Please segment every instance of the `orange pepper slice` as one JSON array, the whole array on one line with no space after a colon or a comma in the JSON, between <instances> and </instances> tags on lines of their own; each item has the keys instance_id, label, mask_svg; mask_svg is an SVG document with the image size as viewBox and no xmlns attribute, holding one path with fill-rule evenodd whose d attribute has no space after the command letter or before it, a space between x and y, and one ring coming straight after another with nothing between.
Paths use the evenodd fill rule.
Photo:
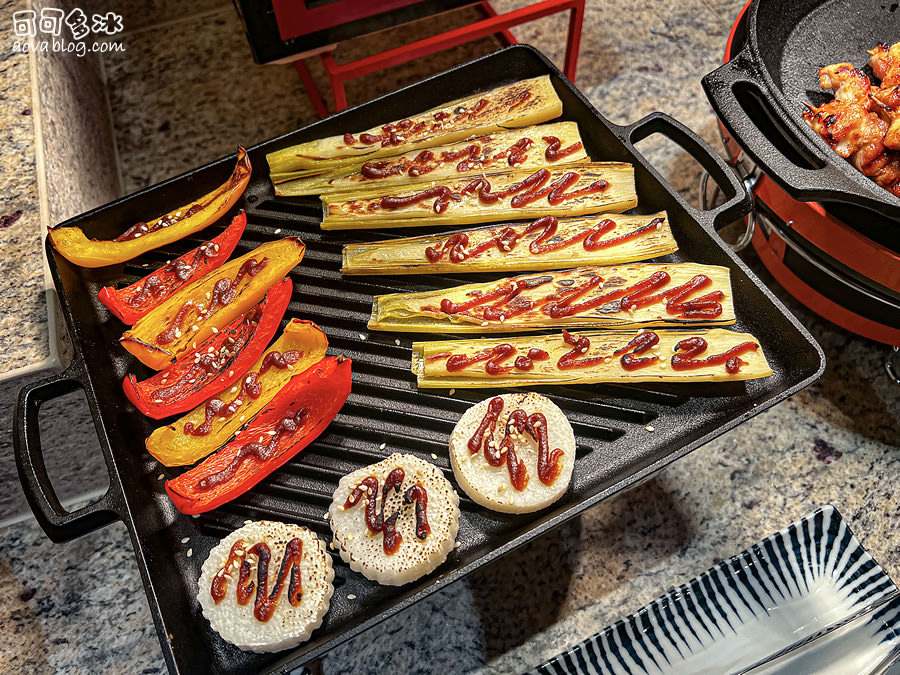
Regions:
<instances>
[{"instance_id":1,"label":"orange pepper slice","mask_svg":"<svg viewBox=\"0 0 900 675\"><path fill-rule=\"evenodd\" d=\"M328 343L325 333L312 322L292 319L284 329L283 333L243 376L227 391L206 401L173 423L158 428L148 437L145 444L148 452L165 466L179 466L192 464L213 452L229 441L235 433L250 423L294 375L304 371L324 358ZM289 362L287 367L279 364L276 355ZM288 359L282 358L292 352L296 355ZM263 369L264 362L269 365Z\"/></svg>"},{"instance_id":2,"label":"orange pepper slice","mask_svg":"<svg viewBox=\"0 0 900 675\"><path fill-rule=\"evenodd\" d=\"M241 257L232 260L176 293L137 321L120 339L122 346L150 368L160 370L225 326L261 300L271 286L286 276L303 258L305 246L299 237L288 237L277 241L265 243Z\"/></svg>"},{"instance_id":3,"label":"orange pepper slice","mask_svg":"<svg viewBox=\"0 0 900 675\"><path fill-rule=\"evenodd\" d=\"M226 213L239 199L250 180L252 169L246 149L239 147L236 165L229 179L217 188L199 199L179 207L148 223L138 223L116 240L90 240L78 226L58 227L49 231L49 237L55 249L68 260L83 267L95 268L125 262L146 252L179 240L212 224Z\"/></svg>"}]
</instances>

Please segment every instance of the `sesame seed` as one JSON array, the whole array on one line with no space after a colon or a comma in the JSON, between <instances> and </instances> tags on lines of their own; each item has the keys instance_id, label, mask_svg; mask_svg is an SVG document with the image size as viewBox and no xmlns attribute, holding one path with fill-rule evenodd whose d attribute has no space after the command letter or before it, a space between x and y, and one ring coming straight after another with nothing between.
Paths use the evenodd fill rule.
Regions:
<instances>
[{"instance_id":1,"label":"sesame seed","mask_svg":"<svg viewBox=\"0 0 900 675\"><path fill-rule=\"evenodd\" d=\"M648 431L651 432L655 431L655 428L652 426L648 425L644 428Z\"/></svg>"},{"instance_id":2,"label":"sesame seed","mask_svg":"<svg viewBox=\"0 0 900 675\"><path fill-rule=\"evenodd\" d=\"M230 391L231 393L235 393L238 391L238 387L237 386L233 386Z\"/></svg>"},{"instance_id":3,"label":"sesame seed","mask_svg":"<svg viewBox=\"0 0 900 675\"><path fill-rule=\"evenodd\" d=\"M431 453L431 458L435 460L438 458L436 454L435 453Z\"/></svg>"},{"instance_id":4,"label":"sesame seed","mask_svg":"<svg viewBox=\"0 0 900 675\"><path fill-rule=\"evenodd\" d=\"M332 541L333 542L329 542L329 547L333 550L335 550L334 542Z\"/></svg>"},{"instance_id":5,"label":"sesame seed","mask_svg":"<svg viewBox=\"0 0 900 675\"><path fill-rule=\"evenodd\" d=\"M195 519L200 517L200 514L195 514L191 516L191 517Z\"/></svg>"},{"instance_id":6,"label":"sesame seed","mask_svg":"<svg viewBox=\"0 0 900 675\"><path fill-rule=\"evenodd\" d=\"M456 391L455 388L451 388L449 391L449 395L452 396L454 395Z\"/></svg>"},{"instance_id":7,"label":"sesame seed","mask_svg":"<svg viewBox=\"0 0 900 675\"><path fill-rule=\"evenodd\" d=\"M361 333L359 335L360 340L366 340L367 338L367 336Z\"/></svg>"},{"instance_id":8,"label":"sesame seed","mask_svg":"<svg viewBox=\"0 0 900 675\"><path fill-rule=\"evenodd\" d=\"M243 414L239 419L239 421L243 421L245 420L245 416Z\"/></svg>"},{"instance_id":9,"label":"sesame seed","mask_svg":"<svg viewBox=\"0 0 900 675\"><path fill-rule=\"evenodd\" d=\"M214 334L216 334L220 331L215 327L212 327L211 329Z\"/></svg>"},{"instance_id":10,"label":"sesame seed","mask_svg":"<svg viewBox=\"0 0 900 675\"><path fill-rule=\"evenodd\" d=\"M328 519L330 515L330 512L326 511L323 515L323 518Z\"/></svg>"},{"instance_id":11,"label":"sesame seed","mask_svg":"<svg viewBox=\"0 0 900 675\"><path fill-rule=\"evenodd\" d=\"M283 229L279 228L274 231L274 234L279 234L283 231L281 230Z\"/></svg>"},{"instance_id":12,"label":"sesame seed","mask_svg":"<svg viewBox=\"0 0 900 675\"><path fill-rule=\"evenodd\" d=\"M193 552L191 547L187 552L187 557L191 557Z\"/></svg>"},{"instance_id":13,"label":"sesame seed","mask_svg":"<svg viewBox=\"0 0 900 675\"><path fill-rule=\"evenodd\" d=\"M483 328L484 327L489 325L489 322L485 320L480 324Z\"/></svg>"},{"instance_id":14,"label":"sesame seed","mask_svg":"<svg viewBox=\"0 0 900 675\"><path fill-rule=\"evenodd\" d=\"M228 376L231 377L234 375L234 371L233 370L229 370Z\"/></svg>"},{"instance_id":15,"label":"sesame seed","mask_svg":"<svg viewBox=\"0 0 900 675\"><path fill-rule=\"evenodd\" d=\"M160 473L158 476L158 480L164 480L165 476L164 473Z\"/></svg>"},{"instance_id":16,"label":"sesame seed","mask_svg":"<svg viewBox=\"0 0 900 675\"><path fill-rule=\"evenodd\" d=\"M459 548L461 546L461 542L457 541L454 544L454 548Z\"/></svg>"},{"instance_id":17,"label":"sesame seed","mask_svg":"<svg viewBox=\"0 0 900 675\"><path fill-rule=\"evenodd\" d=\"M347 595L347 599L349 600L353 600L357 598L358 597L354 594L351 593Z\"/></svg>"},{"instance_id":18,"label":"sesame seed","mask_svg":"<svg viewBox=\"0 0 900 675\"><path fill-rule=\"evenodd\" d=\"M182 544L185 544L189 542L190 538L188 537L184 537L181 541Z\"/></svg>"},{"instance_id":19,"label":"sesame seed","mask_svg":"<svg viewBox=\"0 0 900 675\"><path fill-rule=\"evenodd\" d=\"M395 339L394 341L395 345L400 346L401 342L399 339Z\"/></svg>"},{"instance_id":20,"label":"sesame seed","mask_svg":"<svg viewBox=\"0 0 900 675\"><path fill-rule=\"evenodd\" d=\"M380 446L380 450L381 448L382 450L386 448L386 443L382 443Z\"/></svg>"}]
</instances>

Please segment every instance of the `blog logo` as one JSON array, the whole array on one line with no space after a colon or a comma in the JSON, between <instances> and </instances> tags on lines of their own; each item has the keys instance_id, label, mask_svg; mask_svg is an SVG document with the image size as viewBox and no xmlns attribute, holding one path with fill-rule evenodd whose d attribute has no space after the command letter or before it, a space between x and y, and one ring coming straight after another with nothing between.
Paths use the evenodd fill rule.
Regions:
<instances>
[{"instance_id":1,"label":"blog logo","mask_svg":"<svg viewBox=\"0 0 900 675\"><path fill-rule=\"evenodd\" d=\"M123 16L114 12L97 13L89 14L79 8L75 8L68 12L58 8L45 7L40 10L22 10L13 13L13 31L18 38L33 39L29 41L16 41L13 45L13 52L26 52L30 51L43 52L71 52L83 57L88 51L99 52L124 51L124 45L105 39L123 31ZM98 40L89 45L84 40L93 34Z\"/></svg>"}]
</instances>

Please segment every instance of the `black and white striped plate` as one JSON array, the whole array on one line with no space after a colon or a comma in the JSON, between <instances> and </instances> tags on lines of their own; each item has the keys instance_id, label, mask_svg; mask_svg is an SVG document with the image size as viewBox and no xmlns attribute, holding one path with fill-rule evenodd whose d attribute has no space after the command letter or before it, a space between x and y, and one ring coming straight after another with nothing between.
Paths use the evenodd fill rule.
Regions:
<instances>
[{"instance_id":1,"label":"black and white striped plate","mask_svg":"<svg viewBox=\"0 0 900 675\"><path fill-rule=\"evenodd\" d=\"M552 675L567 673L653 674L658 673L727 673L741 670L854 615L861 610L898 590L886 573L863 548L834 507L828 505L669 592L633 614L539 666L533 673ZM790 663L792 672L866 673L900 645L900 600L894 599L863 618L824 638Z\"/></svg>"}]
</instances>

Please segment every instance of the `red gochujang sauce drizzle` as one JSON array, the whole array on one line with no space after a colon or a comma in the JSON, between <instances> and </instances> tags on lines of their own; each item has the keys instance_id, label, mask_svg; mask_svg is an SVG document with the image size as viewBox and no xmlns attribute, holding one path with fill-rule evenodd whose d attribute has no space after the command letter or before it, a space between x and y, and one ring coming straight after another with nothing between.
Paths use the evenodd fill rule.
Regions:
<instances>
[{"instance_id":1,"label":"red gochujang sauce drizzle","mask_svg":"<svg viewBox=\"0 0 900 675\"><path fill-rule=\"evenodd\" d=\"M532 289L552 281L552 276L544 275L525 279L519 279L512 283L506 284L488 293L475 295L468 301L456 303L447 298L441 299L440 310L445 313L453 314L467 311L483 304L493 303L483 311L483 315L486 320L495 320L504 321L508 318L530 311L535 305L530 299L519 297L521 291Z\"/></svg>"},{"instance_id":2,"label":"red gochujang sauce drizzle","mask_svg":"<svg viewBox=\"0 0 900 675\"><path fill-rule=\"evenodd\" d=\"M213 578L210 591L215 603L219 604L227 594L227 585L234 563L238 561L240 570L236 593L238 605L247 605L255 587L256 597L254 604L254 617L261 622L268 622L276 610L286 580L290 577L288 584L288 601L294 607L299 606L303 596L301 570L303 554L303 541L299 538L293 538L286 545L284 554L271 594L268 590L269 580L268 569L271 558L271 551L268 545L262 542L256 544L248 550L244 550L244 540L239 540L233 545L224 567L219 570ZM247 556L257 556L257 579L255 584L251 577L252 568Z\"/></svg>"},{"instance_id":3,"label":"red gochujang sauce drizzle","mask_svg":"<svg viewBox=\"0 0 900 675\"><path fill-rule=\"evenodd\" d=\"M210 304L201 318L209 317L216 307L228 305L236 298L238 284L245 276L254 277L268 264L268 258L264 258L260 261L250 258L242 264L233 280L225 278L219 279L214 286L211 297ZM169 344L180 336L183 326L184 319L189 309L196 305L192 300L187 300L179 310L169 328L157 335L157 343L162 344Z\"/></svg>"},{"instance_id":4,"label":"red gochujang sauce drizzle","mask_svg":"<svg viewBox=\"0 0 900 675\"><path fill-rule=\"evenodd\" d=\"M205 242L196 251L190 263L179 258L175 259L147 277L138 293L125 300L126 304L135 307L139 307L148 300L158 298L163 291L162 278L170 274L182 281L186 280L197 266L205 259L216 257L218 250L218 245L211 242Z\"/></svg>"},{"instance_id":5,"label":"red gochujang sauce drizzle","mask_svg":"<svg viewBox=\"0 0 900 675\"><path fill-rule=\"evenodd\" d=\"M295 433L302 423L307 414L307 410L302 408L293 413L288 411L285 416L274 429L274 434L262 438L269 441L265 444L261 441L248 443L242 446L232 460L224 469L198 480L197 487L201 490L206 490L227 482L236 474L241 464L249 457L253 457L262 464L276 455L278 443L284 435Z\"/></svg>"},{"instance_id":6,"label":"red gochujang sauce drizzle","mask_svg":"<svg viewBox=\"0 0 900 675\"><path fill-rule=\"evenodd\" d=\"M657 333L650 331L639 334L624 347L614 352L613 356L620 356L620 363L623 369L627 371L632 371L649 366L659 360L659 357L653 356L637 358L637 356L646 352L659 342L659 337Z\"/></svg>"},{"instance_id":7,"label":"red gochujang sauce drizzle","mask_svg":"<svg viewBox=\"0 0 900 675\"><path fill-rule=\"evenodd\" d=\"M564 342L572 346L571 350L560 357L557 363L557 368L564 370L575 368L586 367L598 363L604 362L604 357L591 357L583 358L590 348L590 339L585 336L572 335L567 331L563 329L562 334Z\"/></svg>"},{"instance_id":8,"label":"red gochujang sauce drizzle","mask_svg":"<svg viewBox=\"0 0 900 675\"><path fill-rule=\"evenodd\" d=\"M377 509L377 494L379 486L379 480L374 476L370 476L361 481L350 493L344 505L344 509L353 508L365 494L367 498L365 509L365 519L368 529L374 533L383 532L383 549L386 555L393 555L398 550L402 540L402 535L396 531L396 522L401 512L396 512L385 520L384 514L385 506L391 491L399 492L405 476L405 472L401 467L397 467L387 475L382 491L382 498L381 509Z\"/></svg>"},{"instance_id":9,"label":"red gochujang sauce drizzle","mask_svg":"<svg viewBox=\"0 0 900 675\"><path fill-rule=\"evenodd\" d=\"M512 430L519 434L527 431L538 444L538 470L539 478L545 485L552 485L560 473L559 460L563 453L560 449L549 450L548 432L546 418L542 413L534 413L529 416L523 409L517 409L511 412L507 420L504 436L499 445L495 444L493 438L497 422L504 406L502 397L494 397L489 403L486 411L475 433L469 440L467 446L472 454L477 454L484 445L484 458L491 466L501 466L505 458L512 486L519 492L527 488L528 478L526 467L515 451Z\"/></svg>"},{"instance_id":10,"label":"red gochujang sauce drizzle","mask_svg":"<svg viewBox=\"0 0 900 675\"><path fill-rule=\"evenodd\" d=\"M404 503L407 504L415 503L416 531L417 538L424 540L430 534L431 529L427 519L427 505L428 499L426 490L419 482L410 488L404 493Z\"/></svg>"},{"instance_id":11,"label":"red gochujang sauce drizzle","mask_svg":"<svg viewBox=\"0 0 900 675\"><path fill-rule=\"evenodd\" d=\"M361 133L358 140L365 145L372 145L380 142L383 147L389 147L398 145L415 136L425 132L432 132L442 128L446 120L451 117L450 113L439 111L433 114L434 121L430 126L425 122L413 123L409 118L381 126L381 134ZM531 97L531 91L524 91L505 103L501 103L493 108L488 108L490 101L485 98L479 99L470 109L459 105L453 112L455 116L452 121L456 123L465 119L473 121L486 114L502 108L512 110L521 105ZM354 144L356 140L350 133L343 135L344 143L349 146Z\"/></svg>"},{"instance_id":12,"label":"red gochujang sauce drizzle","mask_svg":"<svg viewBox=\"0 0 900 675\"><path fill-rule=\"evenodd\" d=\"M672 370L688 370L701 368L707 366L725 364L728 374L738 374L742 366L748 364L738 357L746 353L758 350L759 345L753 342L743 342L722 353L713 355L700 359L694 358L704 353L709 346L704 338L697 336L682 340L675 345L676 354L672 355L671 362Z\"/></svg>"},{"instance_id":13,"label":"red gochujang sauce drizzle","mask_svg":"<svg viewBox=\"0 0 900 675\"><path fill-rule=\"evenodd\" d=\"M465 232L454 234L435 246L425 247L425 257L432 263L440 261L446 254L452 263L460 263L479 256L495 247L502 253L507 253L513 250L521 238L535 232L539 232L538 236L529 244L529 253L536 255L557 251L581 242L586 251L596 251L625 243L657 229L662 224L662 218L653 219L650 223L618 236L606 239L602 237L617 226L611 219L605 219L567 239L548 241L555 236L558 228L558 218L548 215L538 219L519 232L511 227L505 227L493 236L474 247L469 249L469 234Z\"/></svg>"},{"instance_id":14,"label":"red gochujang sauce drizzle","mask_svg":"<svg viewBox=\"0 0 900 675\"><path fill-rule=\"evenodd\" d=\"M485 371L492 376L501 375L510 372L514 369L525 371L532 369L535 361L545 360L550 357L546 351L539 349L530 349L527 355L521 355L516 358L512 366L504 366L500 364L515 355L517 349L508 343L502 343L489 350L477 353L471 356L465 354L443 355L434 355L430 360L435 360L449 356L445 366L448 372L456 372L476 363L485 361Z\"/></svg>"},{"instance_id":15,"label":"red gochujang sauce drizzle","mask_svg":"<svg viewBox=\"0 0 900 675\"><path fill-rule=\"evenodd\" d=\"M271 367L285 369L297 362L302 354L294 349L282 353L275 351L267 354L264 358L258 373L252 372L247 373L242 380L241 389L237 396L227 405L218 397L210 398L205 407L205 420L196 428L192 422L185 423L183 433L195 436L203 436L210 433L213 421L216 416L222 419L230 417L236 413L240 408L246 399L257 399L261 392L261 386L258 378Z\"/></svg>"},{"instance_id":16,"label":"red gochujang sauce drizzle","mask_svg":"<svg viewBox=\"0 0 900 675\"><path fill-rule=\"evenodd\" d=\"M214 196L210 201L204 204L195 204L191 206L179 215L166 215L155 221L151 227L145 222L138 222L113 240L119 242L129 241L154 232L160 229L168 227L185 219L199 212L215 199Z\"/></svg>"},{"instance_id":17,"label":"red gochujang sauce drizzle","mask_svg":"<svg viewBox=\"0 0 900 675\"><path fill-rule=\"evenodd\" d=\"M390 196L382 198L380 202L380 207L388 210L392 210L416 204L420 202L431 198L435 198L432 207L435 213L439 214L445 211L451 199L459 200L459 198L451 193L450 189L445 186L435 186L411 195L399 196Z\"/></svg>"},{"instance_id":18,"label":"red gochujang sauce drizzle","mask_svg":"<svg viewBox=\"0 0 900 675\"><path fill-rule=\"evenodd\" d=\"M552 318L558 318L575 315L602 306L615 300L619 301L618 311L630 311L667 300L667 312L687 318L714 318L722 314L722 307L719 301L725 297L721 291L715 291L689 301L685 300L686 296L711 284L711 279L705 275L696 275L686 283L654 295L649 294L667 285L672 278L666 271L655 271L651 276L625 288L621 288L577 304L574 302L602 283L602 278L596 276L580 286L569 289L563 298L544 304L542 311Z\"/></svg>"},{"instance_id":19,"label":"red gochujang sauce drizzle","mask_svg":"<svg viewBox=\"0 0 900 675\"><path fill-rule=\"evenodd\" d=\"M557 161L582 149L583 145L581 142L577 142L561 150L561 140L555 136L546 136L541 138L549 145L545 151L545 157L549 162Z\"/></svg>"}]
</instances>

